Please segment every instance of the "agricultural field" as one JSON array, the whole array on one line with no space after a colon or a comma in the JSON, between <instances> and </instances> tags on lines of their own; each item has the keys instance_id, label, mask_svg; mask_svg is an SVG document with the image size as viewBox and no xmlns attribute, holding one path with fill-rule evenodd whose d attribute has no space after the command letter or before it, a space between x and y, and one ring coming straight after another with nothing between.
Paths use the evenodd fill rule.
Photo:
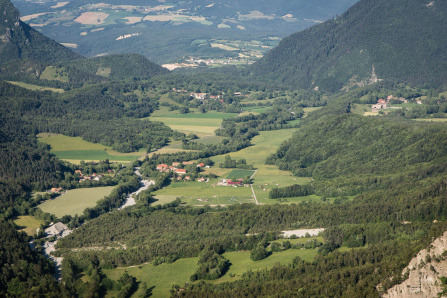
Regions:
<instances>
[{"instance_id":1,"label":"agricultural field","mask_svg":"<svg viewBox=\"0 0 447 298\"><path fill-rule=\"evenodd\" d=\"M252 193L249 187L220 186L214 185L220 180L214 179L209 182L173 182L170 186L157 191L153 193L158 201L153 204L156 205L163 204L174 201L178 196L186 205L197 206L205 206L207 205L211 206L237 204L248 203L252 203L254 202Z\"/></svg>"},{"instance_id":2,"label":"agricultural field","mask_svg":"<svg viewBox=\"0 0 447 298\"><path fill-rule=\"evenodd\" d=\"M174 284L182 285L187 282L196 269L198 260L197 256L196 258L188 258L180 259L170 264L163 263L157 266L150 265L144 265L136 267L131 267L111 269L103 269L103 273L112 280L118 280L121 275L126 271L140 282L146 282L148 287L154 287L152 291L152 297L169 297L170 295L169 291ZM116 297L118 293L116 292L109 291L107 297ZM134 297L138 297L138 291Z\"/></svg>"},{"instance_id":3,"label":"agricultural field","mask_svg":"<svg viewBox=\"0 0 447 298\"><path fill-rule=\"evenodd\" d=\"M243 179L247 176L252 177L255 172L256 171L251 170L247 170L235 169L228 173L226 176L227 179Z\"/></svg>"},{"instance_id":4,"label":"agricultural field","mask_svg":"<svg viewBox=\"0 0 447 298\"><path fill-rule=\"evenodd\" d=\"M32 216L19 216L18 218L14 220L14 223L20 228L19 230L24 232L30 236L33 236L36 232L37 229L40 228L41 224L45 224L43 223L45 222Z\"/></svg>"},{"instance_id":5,"label":"agricultural field","mask_svg":"<svg viewBox=\"0 0 447 298\"><path fill-rule=\"evenodd\" d=\"M254 271L272 268L277 263L284 265L291 263L296 256L300 257L303 261L311 262L317 254L317 249L287 249L289 250L278 252L274 252L269 256L262 260L256 261L250 260L250 251L230 252L222 254L229 260L232 265L226 274L217 280L212 283L219 283L236 280L240 278L242 274L250 270Z\"/></svg>"},{"instance_id":6,"label":"agricultural field","mask_svg":"<svg viewBox=\"0 0 447 298\"><path fill-rule=\"evenodd\" d=\"M111 269L104 269L103 273L112 280L118 280L121 275L126 271L137 279L141 283L146 282L148 287L154 287L152 291L152 297L169 297L169 291L175 283L180 286L190 281L189 279L196 269L198 258L187 258L180 259L171 264L163 264L156 266L150 264L139 266ZM305 261L311 262L317 253L317 249L289 249L289 250L273 253L264 260L256 261L250 260L250 251L232 252L222 254L230 261L231 265L225 275L218 279L213 281L205 281L211 283L219 283L236 280L240 278L242 274L250 270L254 271L271 268L277 263L284 265L290 263L294 258L298 256ZM109 292L106 297L111 297L118 293ZM139 292L138 290L135 296L138 296Z\"/></svg>"},{"instance_id":7,"label":"agricultural field","mask_svg":"<svg viewBox=\"0 0 447 298\"><path fill-rule=\"evenodd\" d=\"M113 186L106 187L86 188L76 189L70 190L63 194L53 199L46 201L38 206L41 210L48 213L53 214L60 218L65 215L69 215L73 216L77 214L80 215L87 208L95 206L97 201L109 195L115 187Z\"/></svg>"},{"instance_id":8,"label":"agricultural field","mask_svg":"<svg viewBox=\"0 0 447 298\"><path fill-rule=\"evenodd\" d=\"M121 162L125 163L136 160L139 157L145 155L144 151L128 153L122 153L112 150L111 147L96 143L92 143L84 140L80 137L70 137L59 134L45 133L38 134L38 140L51 146L51 153L55 154L58 158L77 164L82 160L87 161L98 161L108 159L112 162Z\"/></svg>"},{"instance_id":9,"label":"agricultural field","mask_svg":"<svg viewBox=\"0 0 447 298\"><path fill-rule=\"evenodd\" d=\"M224 113L190 113L188 114L165 114L165 116L161 117L155 114L149 118L152 121L161 121L172 129L188 134L193 133L200 137L207 137L214 136L214 131L219 128L223 119L232 117L236 114Z\"/></svg>"}]
</instances>

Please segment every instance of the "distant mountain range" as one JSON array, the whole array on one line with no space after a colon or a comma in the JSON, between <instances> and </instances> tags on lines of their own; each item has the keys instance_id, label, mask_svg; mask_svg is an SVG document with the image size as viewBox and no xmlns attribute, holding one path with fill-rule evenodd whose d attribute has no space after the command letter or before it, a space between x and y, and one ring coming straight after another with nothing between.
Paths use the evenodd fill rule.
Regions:
<instances>
[{"instance_id":1,"label":"distant mountain range","mask_svg":"<svg viewBox=\"0 0 447 298\"><path fill-rule=\"evenodd\" d=\"M276 80L298 88L311 88L334 91L355 86L359 86L386 79L421 85L426 84L434 86L447 85L447 1L433 0L361 0L341 16L283 39L280 44L252 67L251 72L256 76Z\"/></svg>"},{"instance_id":2,"label":"distant mountain range","mask_svg":"<svg viewBox=\"0 0 447 298\"><path fill-rule=\"evenodd\" d=\"M75 82L89 80L98 81L108 79L119 79L133 77L148 77L169 72L164 68L149 61L146 57L136 54L113 55L87 59L71 50L44 36L19 19L19 13L9 0L0 0L0 75L7 76L26 76L51 80Z\"/></svg>"},{"instance_id":3,"label":"distant mountain range","mask_svg":"<svg viewBox=\"0 0 447 298\"><path fill-rule=\"evenodd\" d=\"M14 5L19 9L23 20L44 34L83 55L89 57L105 54L139 53L158 63L180 62L191 56L198 58L242 60L246 62L259 58L263 53L277 44L280 38L309 27L342 13L358 0L279 0L274 2L265 0L202 0L180 1L136 0L82 0L62 2L51 0L34 1L22 0L13 0Z\"/></svg>"}]
</instances>

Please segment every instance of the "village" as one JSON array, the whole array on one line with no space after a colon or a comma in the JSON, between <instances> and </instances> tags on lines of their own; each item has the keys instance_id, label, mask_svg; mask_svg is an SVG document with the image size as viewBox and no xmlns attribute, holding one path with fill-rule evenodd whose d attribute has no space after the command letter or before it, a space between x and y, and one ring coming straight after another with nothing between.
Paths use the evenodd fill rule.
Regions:
<instances>
[{"instance_id":1,"label":"village","mask_svg":"<svg viewBox=\"0 0 447 298\"><path fill-rule=\"evenodd\" d=\"M397 101L401 103L401 104L405 104L408 103L408 100L402 97L396 97L392 95L390 95L385 99L378 99L376 104L372 105L371 108L371 112L376 113L380 112L381 110L392 109L402 109L402 107L391 106L391 101ZM417 100L416 103L418 104L422 104L422 100Z\"/></svg>"}]
</instances>

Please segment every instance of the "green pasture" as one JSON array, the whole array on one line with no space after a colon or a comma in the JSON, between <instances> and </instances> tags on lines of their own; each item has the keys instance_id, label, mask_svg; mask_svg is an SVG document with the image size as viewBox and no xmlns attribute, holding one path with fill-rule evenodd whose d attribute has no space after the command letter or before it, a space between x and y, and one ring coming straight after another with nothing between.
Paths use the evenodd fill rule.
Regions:
<instances>
[{"instance_id":1,"label":"green pasture","mask_svg":"<svg viewBox=\"0 0 447 298\"><path fill-rule=\"evenodd\" d=\"M149 119L152 121L159 121L170 127L170 128L187 134L189 133L193 133L200 137L209 137L214 136L214 131L220 127L223 119L234 117L237 114L227 113L197 113L179 114L178 111L168 111L166 107L161 107L161 109L154 112Z\"/></svg>"},{"instance_id":2,"label":"green pasture","mask_svg":"<svg viewBox=\"0 0 447 298\"><path fill-rule=\"evenodd\" d=\"M76 163L77 163L81 160L90 161L96 161L108 159L111 161L116 161L123 162L132 161L145 154L144 151L128 153L122 153L112 150L111 147L96 143L92 143L84 140L80 137L70 137L59 134L45 133L38 134L38 141L51 145L51 152L61 159Z\"/></svg>"},{"instance_id":3,"label":"green pasture","mask_svg":"<svg viewBox=\"0 0 447 298\"><path fill-rule=\"evenodd\" d=\"M230 252L223 254L230 262L232 264L226 274L217 280L211 282L214 283L219 283L236 280L240 278L242 274L248 271L254 271L273 268L272 267L277 263L284 265L291 263L295 257L300 257L303 261L311 262L317 254L317 249L290 249L280 252L275 252L263 260L256 261L250 260L250 251ZM229 275L235 275L232 277Z\"/></svg>"},{"instance_id":4,"label":"green pasture","mask_svg":"<svg viewBox=\"0 0 447 298\"><path fill-rule=\"evenodd\" d=\"M197 266L198 258L188 258L180 259L170 264L166 264L166 263L156 266L149 264L136 267L119 268L113 269L103 269L103 273L113 280L118 280L121 275L126 271L127 271L129 275L136 277L139 282L146 282L148 287L149 288L154 287L152 291L152 297L170 297L170 293L169 291L174 284L182 285L188 282L190 277L195 271ZM107 297L112 297L114 293L116 298L117 293L109 292ZM136 296L137 298L140 291L137 291Z\"/></svg>"},{"instance_id":5,"label":"green pasture","mask_svg":"<svg viewBox=\"0 0 447 298\"><path fill-rule=\"evenodd\" d=\"M148 288L154 287L152 291L152 297L170 297L169 290L176 284L181 286L186 283L190 282L189 277L196 271L198 258L187 258L180 259L171 264L163 264L156 266L149 264L122 268L110 269L103 269L103 273L112 280L118 280L121 275L126 271L131 275L135 277L140 284L146 282ZM225 275L218 279L213 281L205 281L211 283L219 283L236 280L240 278L242 274L250 270L254 271L272 268L276 263L283 265L291 263L295 257L299 257L305 261L312 262L317 253L317 249L289 249L289 250L273 253L264 260L256 261L250 260L250 251L230 252L222 254L230 261L231 265ZM117 293L113 292L109 292L106 297L111 297ZM139 289L134 296L141 294Z\"/></svg>"},{"instance_id":6,"label":"green pasture","mask_svg":"<svg viewBox=\"0 0 447 298\"><path fill-rule=\"evenodd\" d=\"M68 74L65 68L59 68L55 66L49 66L45 68L40 77L40 79L49 80L57 80L63 82L67 82L69 81Z\"/></svg>"},{"instance_id":7,"label":"green pasture","mask_svg":"<svg viewBox=\"0 0 447 298\"><path fill-rule=\"evenodd\" d=\"M247 176L251 177L255 172L256 171L250 170L234 169L236 170L233 170L229 173L226 176L227 179L242 179L246 177Z\"/></svg>"},{"instance_id":8,"label":"green pasture","mask_svg":"<svg viewBox=\"0 0 447 298\"><path fill-rule=\"evenodd\" d=\"M94 207L98 200L102 199L110 194L115 187L113 186L109 186L107 187L85 188L80 189L76 189L70 190L54 199L46 201L38 206L41 210L48 213L53 214L60 218L65 215L69 215L73 216L77 214L80 215L83 213L84 209Z\"/></svg>"},{"instance_id":9,"label":"green pasture","mask_svg":"<svg viewBox=\"0 0 447 298\"><path fill-rule=\"evenodd\" d=\"M253 203L253 198L251 190L249 187L220 186L214 185L218 182L217 178L208 182L173 182L170 186L157 191L153 193L157 200L153 205L163 204L174 201L179 196L186 205L199 206L203 206L208 205L212 206L219 205L224 205L248 203Z\"/></svg>"},{"instance_id":10,"label":"green pasture","mask_svg":"<svg viewBox=\"0 0 447 298\"><path fill-rule=\"evenodd\" d=\"M14 81L8 81L8 83L24 88L29 90L38 91L50 91L58 93L63 93L64 91L64 90L59 88L55 88L30 84L22 82Z\"/></svg>"},{"instance_id":11,"label":"green pasture","mask_svg":"<svg viewBox=\"0 0 447 298\"><path fill-rule=\"evenodd\" d=\"M32 216L19 216L18 218L14 220L14 222L19 228L19 230L24 232L30 236L33 236L36 232L37 229L41 227L39 226L45 222Z\"/></svg>"}]
</instances>

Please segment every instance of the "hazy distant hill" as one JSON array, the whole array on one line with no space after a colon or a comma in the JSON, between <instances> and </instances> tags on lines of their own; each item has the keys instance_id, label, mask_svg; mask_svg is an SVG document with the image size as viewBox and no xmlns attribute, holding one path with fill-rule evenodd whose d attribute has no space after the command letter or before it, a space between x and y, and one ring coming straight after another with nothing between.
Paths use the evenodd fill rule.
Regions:
<instances>
[{"instance_id":1,"label":"hazy distant hill","mask_svg":"<svg viewBox=\"0 0 447 298\"><path fill-rule=\"evenodd\" d=\"M81 59L81 56L55 42L36 31L28 25L19 20L19 13L9 0L0 0L0 72L16 71L19 69L25 70L26 72L37 71L45 64L53 63L64 60Z\"/></svg>"},{"instance_id":2,"label":"hazy distant hill","mask_svg":"<svg viewBox=\"0 0 447 298\"><path fill-rule=\"evenodd\" d=\"M285 38L279 45L253 66L252 71L255 75L275 79L296 87L317 88L334 91L346 87L365 84L381 79L392 79L417 84L441 85L447 83L447 18L447 2L438 0L361 0L341 16Z\"/></svg>"},{"instance_id":3,"label":"hazy distant hill","mask_svg":"<svg viewBox=\"0 0 447 298\"><path fill-rule=\"evenodd\" d=\"M69 47L84 56L91 57L102 54L139 53L158 63L177 62L188 56L211 58L240 58L239 53L254 59L277 44L279 39L297 31L304 29L342 13L357 0L281 0L272 2L267 0L202 0L180 1L136 0L84 0L65 2L59 2L51 0L34 1L22 0L13 0L14 5L20 10L22 19L44 34Z\"/></svg>"}]
</instances>

